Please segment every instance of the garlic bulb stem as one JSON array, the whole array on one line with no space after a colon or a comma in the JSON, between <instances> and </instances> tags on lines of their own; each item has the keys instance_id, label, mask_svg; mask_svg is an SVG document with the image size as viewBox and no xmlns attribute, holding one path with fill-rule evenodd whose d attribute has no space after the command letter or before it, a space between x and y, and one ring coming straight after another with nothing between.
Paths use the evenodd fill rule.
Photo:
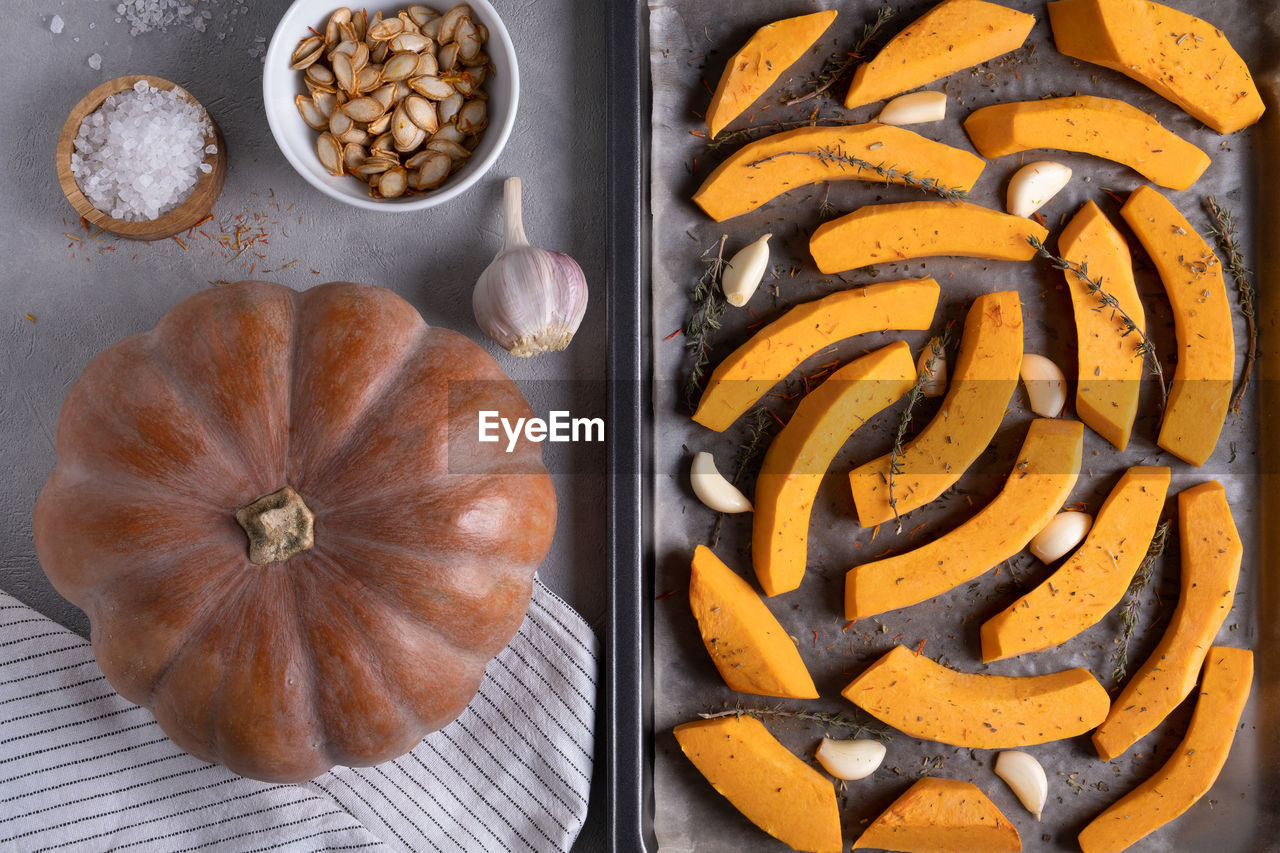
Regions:
<instances>
[{"instance_id":1,"label":"garlic bulb stem","mask_svg":"<svg viewBox=\"0 0 1280 853\"><path fill-rule=\"evenodd\" d=\"M587 285L581 267L568 255L535 247L529 244L522 221L521 180L515 176L505 181L503 199L504 241L501 250L481 275L473 292L473 310L478 324L486 334L514 355L524 357L565 348L583 320L587 302Z\"/></svg>"}]
</instances>

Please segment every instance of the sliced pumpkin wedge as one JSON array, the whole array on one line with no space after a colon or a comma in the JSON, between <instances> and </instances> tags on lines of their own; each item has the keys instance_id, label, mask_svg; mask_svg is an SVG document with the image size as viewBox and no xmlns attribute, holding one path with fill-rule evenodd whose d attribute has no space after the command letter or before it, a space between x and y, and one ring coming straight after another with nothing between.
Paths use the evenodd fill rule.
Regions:
<instances>
[{"instance_id":1,"label":"sliced pumpkin wedge","mask_svg":"<svg viewBox=\"0 0 1280 853\"><path fill-rule=\"evenodd\" d=\"M932 323L941 289L933 278L925 277L840 291L814 301L796 306L759 331L716 366L709 378L692 420L718 432L724 431L770 389L812 355L844 339L869 332L896 330L927 330Z\"/></svg>"},{"instance_id":2,"label":"sliced pumpkin wedge","mask_svg":"<svg viewBox=\"0 0 1280 853\"><path fill-rule=\"evenodd\" d=\"M983 0L944 0L893 37L873 59L857 68L844 102L846 109L853 109L927 84L1017 49L1022 45L1035 23L1034 16Z\"/></svg>"},{"instance_id":3,"label":"sliced pumpkin wedge","mask_svg":"<svg viewBox=\"0 0 1280 853\"><path fill-rule=\"evenodd\" d=\"M1157 444L1192 465L1201 466L1211 457L1228 412L1235 367L1235 353L1231 310L1219 258L1172 203L1157 191L1143 185L1133 192L1120 212L1154 263L1174 311L1177 363Z\"/></svg>"},{"instance_id":4,"label":"sliced pumpkin wedge","mask_svg":"<svg viewBox=\"0 0 1280 853\"><path fill-rule=\"evenodd\" d=\"M818 692L794 642L748 583L726 565L706 546L697 545L692 562L689 593L691 607L705 646L727 686L738 692L789 698L818 698Z\"/></svg>"},{"instance_id":5,"label":"sliced pumpkin wedge","mask_svg":"<svg viewBox=\"0 0 1280 853\"><path fill-rule=\"evenodd\" d=\"M1104 502L1083 544L1042 584L981 626L982 659L986 663L1058 646L1100 621L1123 597L1148 548L1163 508L1171 474L1169 468L1139 466L1128 469Z\"/></svg>"},{"instance_id":6,"label":"sliced pumpkin wedge","mask_svg":"<svg viewBox=\"0 0 1280 853\"><path fill-rule=\"evenodd\" d=\"M1233 604L1243 550L1222 485L1211 480L1178 493L1178 521L1181 556L1181 593L1170 623L1154 651L1125 686L1113 704L1106 719L1093 735L1093 742L1101 758L1109 761L1119 756L1163 721L1191 692L1207 652Z\"/></svg>"},{"instance_id":7,"label":"sliced pumpkin wedge","mask_svg":"<svg viewBox=\"0 0 1280 853\"><path fill-rule=\"evenodd\" d=\"M770 135L746 145L728 157L707 178L692 198L713 220L721 221L749 212L790 190L826 181L859 180L885 183L882 174L841 160L842 156L854 157L872 165L903 172L911 171L916 179L932 179L941 186L970 191L985 167L984 161L970 152L928 139L907 129L873 122L859 125L806 127ZM898 176L889 182L902 183Z\"/></svg>"},{"instance_id":8,"label":"sliced pumpkin wedge","mask_svg":"<svg viewBox=\"0 0 1280 853\"><path fill-rule=\"evenodd\" d=\"M1266 108L1246 64L1217 27L1183 11L1147 0L1058 0L1047 5L1057 51L1067 56L1107 67L1136 80L1172 102L1219 133L1231 133L1257 122Z\"/></svg>"},{"instance_id":9,"label":"sliced pumpkin wedge","mask_svg":"<svg viewBox=\"0 0 1280 853\"><path fill-rule=\"evenodd\" d=\"M936 416L913 438L905 443L898 458L893 493L896 510L901 515L928 503L953 485L988 446L1004 418L1004 413L1017 386L1024 344L1021 305L1017 291L1006 291L978 296L967 313L959 351L945 397ZM850 475L851 490L860 525L867 528L893 518L894 508L889 502L890 453L857 467Z\"/></svg>"},{"instance_id":10,"label":"sliced pumpkin wedge","mask_svg":"<svg viewBox=\"0 0 1280 853\"><path fill-rule=\"evenodd\" d=\"M1139 336L1128 332L1117 312L1101 309L1099 299L1073 272L1063 272L1071 298L1077 338L1078 377L1075 401L1076 412L1083 422L1121 451L1125 451L1136 416L1144 365ZM1086 203L1061 232L1058 241L1059 254L1065 259L1086 269L1090 278L1101 281L1104 290L1113 297L1139 330L1145 331L1145 313L1135 285L1131 255L1125 239L1093 201Z\"/></svg>"},{"instance_id":11,"label":"sliced pumpkin wedge","mask_svg":"<svg viewBox=\"0 0 1280 853\"><path fill-rule=\"evenodd\" d=\"M1084 853L1119 853L1184 813L1212 788L1226 761L1251 690L1253 674L1253 653L1248 650L1214 646L1208 652L1195 706L1187 732L1167 763L1139 786L1099 815L1080 832L1078 840Z\"/></svg>"},{"instance_id":12,"label":"sliced pumpkin wedge","mask_svg":"<svg viewBox=\"0 0 1280 853\"><path fill-rule=\"evenodd\" d=\"M938 256L958 256L999 260L1022 261L1031 259L1036 253L1028 241L1031 236L1042 242L1047 236L1047 230L1030 219L1011 215L970 203L939 200L863 206L844 216L824 223L816 229L810 240L810 252L821 272L831 274L874 264Z\"/></svg>"},{"instance_id":13,"label":"sliced pumpkin wedge","mask_svg":"<svg viewBox=\"0 0 1280 853\"><path fill-rule=\"evenodd\" d=\"M803 398L785 427L773 439L762 463L755 490L752 541L752 558L757 577L766 595L773 596L799 587L806 567L809 520L817 490L837 451L861 424L908 392L914 384L917 370L907 343L898 341L847 364Z\"/></svg>"},{"instance_id":14,"label":"sliced pumpkin wedge","mask_svg":"<svg viewBox=\"0 0 1280 853\"><path fill-rule=\"evenodd\" d=\"M1000 493L995 499L963 524L922 547L904 553L853 567L846 575L845 609L846 619L856 620L923 602L975 578L1022 550L1059 510L1076 483L1082 461L1083 425L1075 421L1039 419L1032 421L1017 460Z\"/></svg>"},{"instance_id":15,"label":"sliced pumpkin wedge","mask_svg":"<svg viewBox=\"0 0 1280 853\"><path fill-rule=\"evenodd\" d=\"M836 18L838 12L830 10L780 20L761 27L727 63L710 102L706 115L709 138L713 138L752 104L793 64L818 40Z\"/></svg>"},{"instance_id":16,"label":"sliced pumpkin wedge","mask_svg":"<svg viewBox=\"0 0 1280 853\"><path fill-rule=\"evenodd\" d=\"M673 732L683 752L715 789L746 817L763 830L796 850L817 853L840 853L842 846L841 828L834 786L816 770L777 741L759 720L743 715L700 720L676 726Z\"/></svg>"},{"instance_id":17,"label":"sliced pumpkin wedge","mask_svg":"<svg viewBox=\"0 0 1280 853\"><path fill-rule=\"evenodd\" d=\"M1156 184L1178 190L1188 189L1208 167L1210 159L1205 152L1161 126L1154 117L1121 100L1086 95L999 104L975 110L965 121L964 126L972 142L982 156L992 158L1034 149L1057 149L1093 155L1128 166Z\"/></svg>"},{"instance_id":18,"label":"sliced pumpkin wedge","mask_svg":"<svg viewBox=\"0 0 1280 853\"><path fill-rule=\"evenodd\" d=\"M1017 830L986 795L972 782L924 776L915 783L874 820L852 845L852 849L877 848L914 853L934 853L941 850L950 853L1020 853L1021 841Z\"/></svg>"},{"instance_id":19,"label":"sliced pumpkin wedge","mask_svg":"<svg viewBox=\"0 0 1280 853\"><path fill-rule=\"evenodd\" d=\"M985 749L1018 748L1080 735L1095 727L1105 716L1109 702L1106 691L1087 669L1077 668L1050 674L1023 677L960 673L898 644L842 690L842 695L856 706L912 737L963 747Z\"/></svg>"}]
</instances>

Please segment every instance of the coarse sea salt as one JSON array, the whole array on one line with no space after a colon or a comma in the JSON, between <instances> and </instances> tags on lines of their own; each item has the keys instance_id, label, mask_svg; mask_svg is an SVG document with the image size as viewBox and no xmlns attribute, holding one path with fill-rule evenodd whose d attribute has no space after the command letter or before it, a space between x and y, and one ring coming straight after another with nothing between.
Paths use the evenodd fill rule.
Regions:
<instances>
[{"instance_id":1,"label":"coarse sea salt","mask_svg":"<svg viewBox=\"0 0 1280 853\"><path fill-rule=\"evenodd\" d=\"M64 28L64 21L59 15L56 14L52 16L50 22L50 29L53 34L61 34Z\"/></svg>"},{"instance_id":2,"label":"coarse sea salt","mask_svg":"<svg viewBox=\"0 0 1280 853\"><path fill-rule=\"evenodd\" d=\"M205 163L207 134L212 130L205 111L173 90L162 91L139 80L133 89L109 96L102 105L82 121L74 143L70 167L82 192L96 208L117 219L129 221L153 220L176 208L190 193L200 177L213 169Z\"/></svg>"}]
</instances>

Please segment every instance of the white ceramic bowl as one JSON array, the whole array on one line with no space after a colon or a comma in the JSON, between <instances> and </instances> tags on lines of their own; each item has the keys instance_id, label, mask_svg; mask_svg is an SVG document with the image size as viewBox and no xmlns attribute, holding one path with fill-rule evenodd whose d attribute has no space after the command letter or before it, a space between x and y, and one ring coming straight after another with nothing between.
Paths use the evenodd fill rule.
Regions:
<instances>
[{"instance_id":1,"label":"white ceramic bowl","mask_svg":"<svg viewBox=\"0 0 1280 853\"><path fill-rule=\"evenodd\" d=\"M509 138L517 113L519 77L514 47L504 24L488 0L466 0L475 13L476 19L488 28L490 38L484 49L491 59L496 72L488 75L483 88L488 94L488 126L469 161L434 191L390 199L371 198L367 184L352 176L333 177L320 165L315 146L318 133L304 122L294 102L297 95L307 93L300 72L289 69L290 56L300 40L309 34L308 26L322 32L332 12L343 5L343 0L295 0L280 20L267 50L263 75L264 105L270 129L283 154L299 174L324 194L360 208L386 212L405 212L439 206L466 191L493 166ZM369 12L393 13L408 7L409 2L392 2L368 5ZM445 0L432 6L444 12L453 2Z\"/></svg>"}]
</instances>

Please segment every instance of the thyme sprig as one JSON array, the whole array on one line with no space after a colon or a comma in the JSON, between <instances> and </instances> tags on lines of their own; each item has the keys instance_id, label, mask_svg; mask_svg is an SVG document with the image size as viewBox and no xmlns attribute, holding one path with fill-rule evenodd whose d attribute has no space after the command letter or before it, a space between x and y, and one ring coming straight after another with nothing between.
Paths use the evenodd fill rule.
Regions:
<instances>
[{"instance_id":1,"label":"thyme sprig","mask_svg":"<svg viewBox=\"0 0 1280 853\"><path fill-rule=\"evenodd\" d=\"M720 238L712 256L712 249L705 250L701 258L705 268L690 294L694 307L682 331L685 345L691 356L692 362L684 388L685 402L691 412L695 410L702 391L703 381L709 361L710 344L709 339L711 333L720 328L721 320L727 304L721 284L725 263L723 252L727 237L727 233Z\"/></svg>"},{"instance_id":2,"label":"thyme sprig","mask_svg":"<svg viewBox=\"0 0 1280 853\"><path fill-rule=\"evenodd\" d=\"M912 419L914 407L923 399L925 385L930 380L937 361L945 358L945 353L951 337L951 326L948 325L941 335L932 337L927 344L930 350L930 355L921 365L909 394L907 404L900 416L898 425L889 459L889 465L887 486L888 502L895 521L897 533L902 534L902 521L897 508L897 497L894 492L896 476L902 473L901 464L906 434Z\"/></svg>"},{"instance_id":3,"label":"thyme sprig","mask_svg":"<svg viewBox=\"0 0 1280 853\"><path fill-rule=\"evenodd\" d=\"M730 482L736 485L747 470L766 448L777 424L767 408L758 405L748 416L747 434L734 457L734 472ZM713 550L717 545L722 529L725 513L718 513L712 531L709 545Z\"/></svg>"},{"instance_id":4,"label":"thyme sprig","mask_svg":"<svg viewBox=\"0 0 1280 853\"><path fill-rule=\"evenodd\" d=\"M1076 279L1085 285L1089 294L1094 296L1100 302L1097 311L1110 310L1113 318L1119 319L1123 329L1121 336L1126 337L1137 334L1139 341L1134 354L1147 363L1153 376L1158 380L1161 398L1161 410L1165 407L1167 400L1167 389L1164 373L1154 346L1144 330L1140 328L1120 305L1115 297L1104 289L1101 278L1091 278L1086 265L1070 261L1054 254L1036 237L1030 235L1027 239L1039 256L1048 260L1055 269L1072 273Z\"/></svg>"},{"instance_id":5,"label":"thyme sprig","mask_svg":"<svg viewBox=\"0 0 1280 853\"><path fill-rule=\"evenodd\" d=\"M789 121L777 120L766 124L750 126L731 131L723 131L714 138L707 141L706 150L710 153L714 153L724 147L733 146L743 142L750 142L771 134L801 127L819 126L819 122L815 115L808 118ZM833 127L844 123L832 122Z\"/></svg>"},{"instance_id":6,"label":"thyme sprig","mask_svg":"<svg viewBox=\"0 0 1280 853\"><path fill-rule=\"evenodd\" d=\"M785 157L815 157L825 166L836 164L843 170L845 166L851 166L857 169L871 172L883 178L886 183L898 182L936 195L946 200L955 202L967 198L969 192L961 188L944 186L937 178L918 178L912 171L902 172L894 166L887 166L871 162L847 153L841 146L820 146L814 150L784 151L746 164L751 168L758 168L765 163Z\"/></svg>"},{"instance_id":7,"label":"thyme sprig","mask_svg":"<svg viewBox=\"0 0 1280 853\"><path fill-rule=\"evenodd\" d=\"M1213 196L1208 196L1204 202L1215 224L1212 231L1221 250L1227 257L1226 269L1230 272L1237 287L1240 310L1246 321L1248 343L1240 378L1231 398L1230 409L1239 415L1241 403L1250 383L1257 355L1257 338L1254 282L1252 278L1253 272L1245 265L1239 246L1234 215L1230 209L1220 206Z\"/></svg>"},{"instance_id":8,"label":"thyme sprig","mask_svg":"<svg viewBox=\"0 0 1280 853\"><path fill-rule=\"evenodd\" d=\"M858 61L864 58L868 47L896 12L891 6L883 6L877 11L875 20L863 26L859 39L847 53L834 55L827 60L823 67L811 81L812 89L782 102L785 106L793 106L822 95L826 93L850 74Z\"/></svg>"},{"instance_id":9,"label":"thyme sprig","mask_svg":"<svg viewBox=\"0 0 1280 853\"><path fill-rule=\"evenodd\" d=\"M1122 623L1121 636L1116 640L1115 664L1111 675L1117 686L1125 679L1127 672L1129 645L1136 631L1138 616L1141 608L1141 594L1151 581L1156 562L1166 547L1172 522L1166 520L1157 527L1146 554L1140 564L1131 582L1121 609Z\"/></svg>"},{"instance_id":10,"label":"thyme sprig","mask_svg":"<svg viewBox=\"0 0 1280 853\"><path fill-rule=\"evenodd\" d=\"M800 721L818 723L830 728L842 728L848 730L852 737L874 736L889 744L893 738L887 730L866 724L856 719L836 713L810 711L788 708L780 704L772 707L752 708L744 707L740 705L732 709L715 712L698 713L701 719L713 719L734 716L750 716L759 719L791 719Z\"/></svg>"}]
</instances>

